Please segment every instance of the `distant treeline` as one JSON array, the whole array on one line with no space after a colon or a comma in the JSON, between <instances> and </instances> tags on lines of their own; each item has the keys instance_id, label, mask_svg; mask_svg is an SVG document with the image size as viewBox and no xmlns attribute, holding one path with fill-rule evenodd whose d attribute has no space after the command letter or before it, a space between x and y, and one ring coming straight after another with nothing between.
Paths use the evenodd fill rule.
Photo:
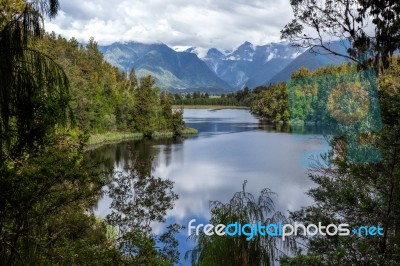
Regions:
<instances>
[{"instance_id":1,"label":"distant treeline","mask_svg":"<svg viewBox=\"0 0 400 266\"><path fill-rule=\"evenodd\" d=\"M174 105L212 105L235 106L249 106L250 100L251 90L247 87L235 93L230 93L218 95L209 95L208 93L196 92L190 93L174 94Z\"/></svg>"}]
</instances>

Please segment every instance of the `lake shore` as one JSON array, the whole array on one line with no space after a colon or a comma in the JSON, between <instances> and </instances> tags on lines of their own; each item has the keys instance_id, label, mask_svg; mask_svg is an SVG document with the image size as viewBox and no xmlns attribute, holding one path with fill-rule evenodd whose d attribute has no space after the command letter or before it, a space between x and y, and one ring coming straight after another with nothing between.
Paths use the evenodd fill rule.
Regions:
<instances>
[{"instance_id":1,"label":"lake shore","mask_svg":"<svg viewBox=\"0 0 400 266\"><path fill-rule=\"evenodd\" d=\"M88 146L98 146L106 144L113 143L121 142L127 140L138 140L143 138L143 133L121 132L107 132L102 134L90 134L88 142ZM168 131L161 132L153 132L153 138L172 138L174 134ZM183 130L183 136L197 135L198 133L197 129L188 127Z\"/></svg>"},{"instance_id":2,"label":"lake shore","mask_svg":"<svg viewBox=\"0 0 400 266\"><path fill-rule=\"evenodd\" d=\"M173 108L176 109L180 108L187 109L212 109L216 110L221 109L249 109L249 107L243 106L236 106L214 105L173 105Z\"/></svg>"}]
</instances>

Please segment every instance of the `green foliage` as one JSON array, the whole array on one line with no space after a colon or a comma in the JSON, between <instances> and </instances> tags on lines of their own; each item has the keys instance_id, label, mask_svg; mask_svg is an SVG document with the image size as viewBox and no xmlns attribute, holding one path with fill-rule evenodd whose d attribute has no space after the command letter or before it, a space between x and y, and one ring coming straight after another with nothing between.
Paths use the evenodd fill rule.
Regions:
<instances>
[{"instance_id":1,"label":"green foliage","mask_svg":"<svg viewBox=\"0 0 400 266\"><path fill-rule=\"evenodd\" d=\"M249 242L244 235L232 237L230 236L220 236L216 235L208 236L201 233L198 237L194 235L198 245L192 250L186 253L185 257L190 258L193 265L205 265L209 266L216 265L224 266L235 265L273 265L273 261L284 255L283 250L290 251L294 249L296 243L291 239L287 239L283 241L276 237L255 235ZM211 202L211 224L229 224L237 222L243 224L257 224L260 220L262 224L277 223L280 221L284 222L288 220L279 212L275 212L272 197L275 194L265 187L262 191L260 195L257 199L250 193L245 190L247 181L244 181L242 191L235 193L232 199L227 203L222 203L218 201Z\"/></svg>"},{"instance_id":2,"label":"green foliage","mask_svg":"<svg viewBox=\"0 0 400 266\"><path fill-rule=\"evenodd\" d=\"M56 262L71 262L86 261L90 257L98 259L110 255L114 256L113 248L106 245L104 225L96 223L92 216L84 213L84 209L91 208L98 199L99 193L105 181L97 171L95 165L91 166L83 157L84 139L72 138L68 136L59 135L55 138L48 141L46 147L13 160L7 160L0 168L0 186L2 190L0 196L0 265L27 265Z\"/></svg>"},{"instance_id":3,"label":"green foliage","mask_svg":"<svg viewBox=\"0 0 400 266\"><path fill-rule=\"evenodd\" d=\"M58 9L58 1L2 1L0 16L0 185L0 265L100 264L109 265L118 261L121 256L113 247L107 244L104 223L98 223L94 217L83 212L98 200L99 192L104 183L103 177L83 159L83 149L86 139L75 131L71 135L60 133L61 127L66 124L70 89L67 77L60 65L36 47L43 36L42 15L55 16Z\"/></svg>"},{"instance_id":4,"label":"green foliage","mask_svg":"<svg viewBox=\"0 0 400 266\"><path fill-rule=\"evenodd\" d=\"M284 266L323 266L332 265L328 263L330 262L322 262L319 256L311 253L306 255L302 254L297 254L294 258L284 257L280 260L281 265Z\"/></svg>"},{"instance_id":5,"label":"green foliage","mask_svg":"<svg viewBox=\"0 0 400 266\"><path fill-rule=\"evenodd\" d=\"M186 134L193 134L193 128L192 130L188 129L183 121L183 109L178 109L180 110L175 110L172 116L171 124L173 133L175 138L180 137L181 137Z\"/></svg>"},{"instance_id":6,"label":"green foliage","mask_svg":"<svg viewBox=\"0 0 400 266\"><path fill-rule=\"evenodd\" d=\"M0 16L0 144L0 164L4 163L5 157L18 157L25 150L31 150L42 144L46 136L50 134L56 124L62 125L67 121L66 114L68 102L69 83L63 69L46 55L34 48L34 44L42 37L43 24L41 10L50 16L54 16L58 8L58 1L46 1L24 2L18 1L14 3L6 1L1 3L9 13L1 11Z\"/></svg>"},{"instance_id":7,"label":"green foliage","mask_svg":"<svg viewBox=\"0 0 400 266\"><path fill-rule=\"evenodd\" d=\"M54 18L58 9L58 1L7 1L0 2L0 121L0 265L120 265L171 265L179 255L176 251L177 243L173 236L181 227L172 225L165 234L157 238L149 233L149 224L140 231L135 232L136 242L155 256L139 256L146 261L128 260L121 251L117 237L106 223L93 216L90 211L98 200L107 179L98 164L83 156L88 137L81 132L96 133L110 131L134 131L134 125L149 114L140 112L135 118L135 91L139 90L133 69L128 77L104 61L96 42L91 38L85 48L74 39L68 41L54 34L44 35L42 22L43 14ZM166 210L171 207L176 194L163 194L163 189L170 190L172 183L151 178L142 178L139 186L142 191L137 203L138 211L145 211L150 205L155 207L147 216L146 222L154 220L161 221ZM165 96L161 101L146 78L141 82L142 87L151 90L150 107L152 131L161 125L163 129L172 128L174 116L169 98ZM167 244L159 250L153 247L157 240ZM164 200L164 205L158 205L154 200ZM76 120L76 125L68 122L69 118ZM67 133L66 125L73 129ZM161 121L159 125L152 121Z\"/></svg>"},{"instance_id":8,"label":"green foliage","mask_svg":"<svg viewBox=\"0 0 400 266\"><path fill-rule=\"evenodd\" d=\"M132 90L126 76L106 62L98 49L97 43L91 38L85 48L81 45L73 38L68 41L61 37L56 37L55 34L49 34L39 43L39 48L46 53L51 55L65 70L70 81L71 87L71 107L74 112L77 127L82 130L89 133L103 133L109 131L128 130L132 122L132 113L133 99Z\"/></svg>"},{"instance_id":9,"label":"green foliage","mask_svg":"<svg viewBox=\"0 0 400 266\"><path fill-rule=\"evenodd\" d=\"M90 135L88 142L88 145L101 144L113 142L119 142L122 140L142 139L143 135L142 133L119 132L108 132L104 134L94 134Z\"/></svg>"},{"instance_id":10,"label":"green foliage","mask_svg":"<svg viewBox=\"0 0 400 266\"><path fill-rule=\"evenodd\" d=\"M381 73L390 66L390 58L399 47L400 29L400 17L399 19L400 6L399 2L395 0L388 1L368 0L359 1L351 0L327 1L316 1L294 0L291 4L295 18L284 27L281 38L290 40L294 46L306 48L311 48L311 51L316 51L321 47L325 52L344 57L359 63L359 67L366 68L374 67L377 73ZM348 44L343 43L343 49L339 51L332 48L331 43L333 39L345 40ZM366 53L371 53L369 60L365 60ZM369 34L367 28L371 31L371 25L375 34Z\"/></svg>"},{"instance_id":11,"label":"green foliage","mask_svg":"<svg viewBox=\"0 0 400 266\"><path fill-rule=\"evenodd\" d=\"M343 83L347 80L351 82L358 82L362 85L370 80L356 74L357 68L353 65L346 63L338 66L333 66L329 65L318 69L312 72L305 68L302 68L292 73L292 80L288 83L272 84L266 87L260 87L253 89L250 108L251 112L272 122L298 123L319 124L330 122L326 121L327 115L323 115L328 110L329 98L333 85ZM364 88L371 86L363 86Z\"/></svg>"},{"instance_id":12,"label":"green foliage","mask_svg":"<svg viewBox=\"0 0 400 266\"><path fill-rule=\"evenodd\" d=\"M105 61L95 42L92 37L84 48L73 38L68 41L60 36L56 38L55 34L49 34L39 44L40 49L51 55L65 69L71 84L71 106L74 113L78 128L90 134L103 134L109 132L139 132L150 138L155 131L166 132L174 132L173 128L174 112L172 108L172 95L166 92L161 92L154 85L154 80L151 76L143 77L139 83L133 68L129 74L123 73Z\"/></svg>"},{"instance_id":13,"label":"green foliage","mask_svg":"<svg viewBox=\"0 0 400 266\"><path fill-rule=\"evenodd\" d=\"M379 79L379 91L383 128L379 133L371 133L359 135L359 142L363 144L369 144L379 149L381 153L381 161L377 163L353 163L348 159L347 150L351 148L351 144L345 138L337 137L331 140L332 151L322 156L315 164L308 175L318 186L307 192L313 199L315 204L292 213L292 219L306 223L315 223L332 224L348 223L352 227L379 225L384 229L384 235L380 237L369 237L353 235L346 237L337 236L331 237L321 236L305 239L309 254L295 256L294 258L285 260L285 265L295 265L299 262L313 261L319 265L396 265L400 259L399 254L400 239L398 222L400 218L400 170L399 165L400 159L398 151L400 144L400 122L399 118L400 108L399 78L400 74L399 64L396 58L392 58L392 64L382 75Z\"/></svg>"},{"instance_id":14,"label":"green foliage","mask_svg":"<svg viewBox=\"0 0 400 266\"><path fill-rule=\"evenodd\" d=\"M273 84L267 87L259 87L255 89L255 96L252 101L250 108L251 112L269 120L273 122L280 122L278 121L288 122L290 119L288 103L288 98L287 91L285 83L280 83L278 84Z\"/></svg>"},{"instance_id":15,"label":"green foliage","mask_svg":"<svg viewBox=\"0 0 400 266\"><path fill-rule=\"evenodd\" d=\"M157 98L158 88L154 87L155 81L152 76L145 76L140 81L140 85L137 90L134 91L135 103L133 110L133 112L135 119L135 128L138 132L142 132L146 137L150 137L152 133L156 130L157 126L157 108L156 104L158 99Z\"/></svg>"}]
</instances>

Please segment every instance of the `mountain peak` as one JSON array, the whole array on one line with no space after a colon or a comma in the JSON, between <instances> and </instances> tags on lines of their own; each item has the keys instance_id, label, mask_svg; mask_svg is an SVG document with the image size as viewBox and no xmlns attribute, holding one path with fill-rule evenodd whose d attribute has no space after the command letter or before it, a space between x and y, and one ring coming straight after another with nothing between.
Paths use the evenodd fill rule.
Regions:
<instances>
[{"instance_id":1,"label":"mountain peak","mask_svg":"<svg viewBox=\"0 0 400 266\"><path fill-rule=\"evenodd\" d=\"M222 58L225 56L221 51L215 48L212 48L208 50L207 53L207 57Z\"/></svg>"},{"instance_id":2,"label":"mountain peak","mask_svg":"<svg viewBox=\"0 0 400 266\"><path fill-rule=\"evenodd\" d=\"M253 44L247 41L241 45L232 53L227 57L227 59L232 60L237 60L252 61L255 50L255 48Z\"/></svg>"},{"instance_id":3,"label":"mountain peak","mask_svg":"<svg viewBox=\"0 0 400 266\"><path fill-rule=\"evenodd\" d=\"M196 47L190 47L185 50L184 51L184 52L191 53L195 53L196 49Z\"/></svg>"},{"instance_id":4,"label":"mountain peak","mask_svg":"<svg viewBox=\"0 0 400 266\"><path fill-rule=\"evenodd\" d=\"M180 46L176 46L172 48L162 43L147 44L130 42L126 44L119 44L117 47L111 46L102 47L102 51L106 60L123 71L129 71L132 67L135 68L136 73L139 78L149 74L155 77L157 86L161 88L176 92L181 91L187 92L203 90L214 93L219 93L232 90L231 86L220 78L208 67L204 61L200 60L197 54L201 53L202 49L198 48Z\"/></svg>"},{"instance_id":5,"label":"mountain peak","mask_svg":"<svg viewBox=\"0 0 400 266\"><path fill-rule=\"evenodd\" d=\"M247 41L246 41L238 47L237 50L243 49L247 49L254 50L254 45L251 43Z\"/></svg>"},{"instance_id":6,"label":"mountain peak","mask_svg":"<svg viewBox=\"0 0 400 266\"><path fill-rule=\"evenodd\" d=\"M247 41L245 41L241 46L245 45L246 46L253 45L251 42Z\"/></svg>"},{"instance_id":7,"label":"mountain peak","mask_svg":"<svg viewBox=\"0 0 400 266\"><path fill-rule=\"evenodd\" d=\"M187 46L173 46L172 48L177 52L192 52L190 51L194 49L194 47L188 46Z\"/></svg>"},{"instance_id":8,"label":"mountain peak","mask_svg":"<svg viewBox=\"0 0 400 266\"><path fill-rule=\"evenodd\" d=\"M207 55L207 49L198 47L189 47L189 48L184 51L184 52L189 53L191 53L197 55L198 58L202 59L206 57Z\"/></svg>"}]
</instances>

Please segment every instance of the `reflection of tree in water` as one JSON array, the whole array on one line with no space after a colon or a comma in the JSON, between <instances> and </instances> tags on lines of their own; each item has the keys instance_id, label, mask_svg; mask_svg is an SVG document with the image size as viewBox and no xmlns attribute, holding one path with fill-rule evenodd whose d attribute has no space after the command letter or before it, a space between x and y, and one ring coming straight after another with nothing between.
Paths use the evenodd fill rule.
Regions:
<instances>
[{"instance_id":1,"label":"reflection of tree in water","mask_svg":"<svg viewBox=\"0 0 400 266\"><path fill-rule=\"evenodd\" d=\"M115 168L118 169L123 169L128 168L129 164L129 158L131 157L129 148L127 143L120 143L116 144L108 144L86 151L86 158L97 163L100 170L112 172Z\"/></svg>"},{"instance_id":2,"label":"reflection of tree in water","mask_svg":"<svg viewBox=\"0 0 400 266\"><path fill-rule=\"evenodd\" d=\"M153 233L151 225L154 223L165 223L166 212L174 207L174 202L178 197L173 191L173 182L167 179L157 178L151 175L153 167L153 161L159 150L153 147L159 144L170 146L172 141L166 144L167 140L143 140L126 143L122 145L115 145L111 152L114 152L116 165L124 165L123 171L115 172L114 177L109 187L108 194L112 201L111 206L112 211L106 218L107 222L115 228L117 232L116 237L116 242L118 246L134 264L143 265L168 265L178 261L179 257L179 253L177 249L178 243L174 236L181 228L181 226L174 224L167 226L166 232L159 236ZM170 148L164 151L171 152Z\"/></svg>"},{"instance_id":3,"label":"reflection of tree in water","mask_svg":"<svg viewBox=\"0 0 400 266\"><path fill-rule=\"evenodd\" d=\"M157 152L152 146L149 142L149 140L144 140L136 142L130 144L131 152L131 157L130 159L132 168L140 178L144 178L151 175L151 172L153 168L153 162L154 158L157 154Z\"/></svg>"},{"instance_id":4,"label":"reflection of tree in water","mask_svg":"<svg viewBox=\"0 0 400 266\"><path fill-rule=\"evenodd\" d=\"M151 175L152 170L154 169L154 165L158 163L158 162L154 160L159 160L158 155L162 152L166 159L167 166L171 161L172 148L172 144L177 144L181 142L175 140L169 139L161 139L153 140L147 139L149 140L145 140L133 142L130 143L131 155L130 160L132 164L131 167L136 171L139 176L143 177Z\"/></svg>"},{"instance_id":5,"label":"reflection of tree in water","mask_svg":"<svg viewBox=\"0 0 400 266\"><path fill-rule=\"evenodd\" d=\"M86 153L87 158L98 163L101 170L111 171L115 169L122 170L135 169L139 176L149 176L153 169L154 163L158 164L156 160L160 159L156 157L161 153L165 156L165 161L168 166L171 162L172 152L177 149L173 148L173 144L178 144L183 142L179 140L165 139L150 140L152 139L145 139L145 140L122 142L117 144L112 144L104 145L95 149L89 150Z\"/></svg>"}]
</instances>

